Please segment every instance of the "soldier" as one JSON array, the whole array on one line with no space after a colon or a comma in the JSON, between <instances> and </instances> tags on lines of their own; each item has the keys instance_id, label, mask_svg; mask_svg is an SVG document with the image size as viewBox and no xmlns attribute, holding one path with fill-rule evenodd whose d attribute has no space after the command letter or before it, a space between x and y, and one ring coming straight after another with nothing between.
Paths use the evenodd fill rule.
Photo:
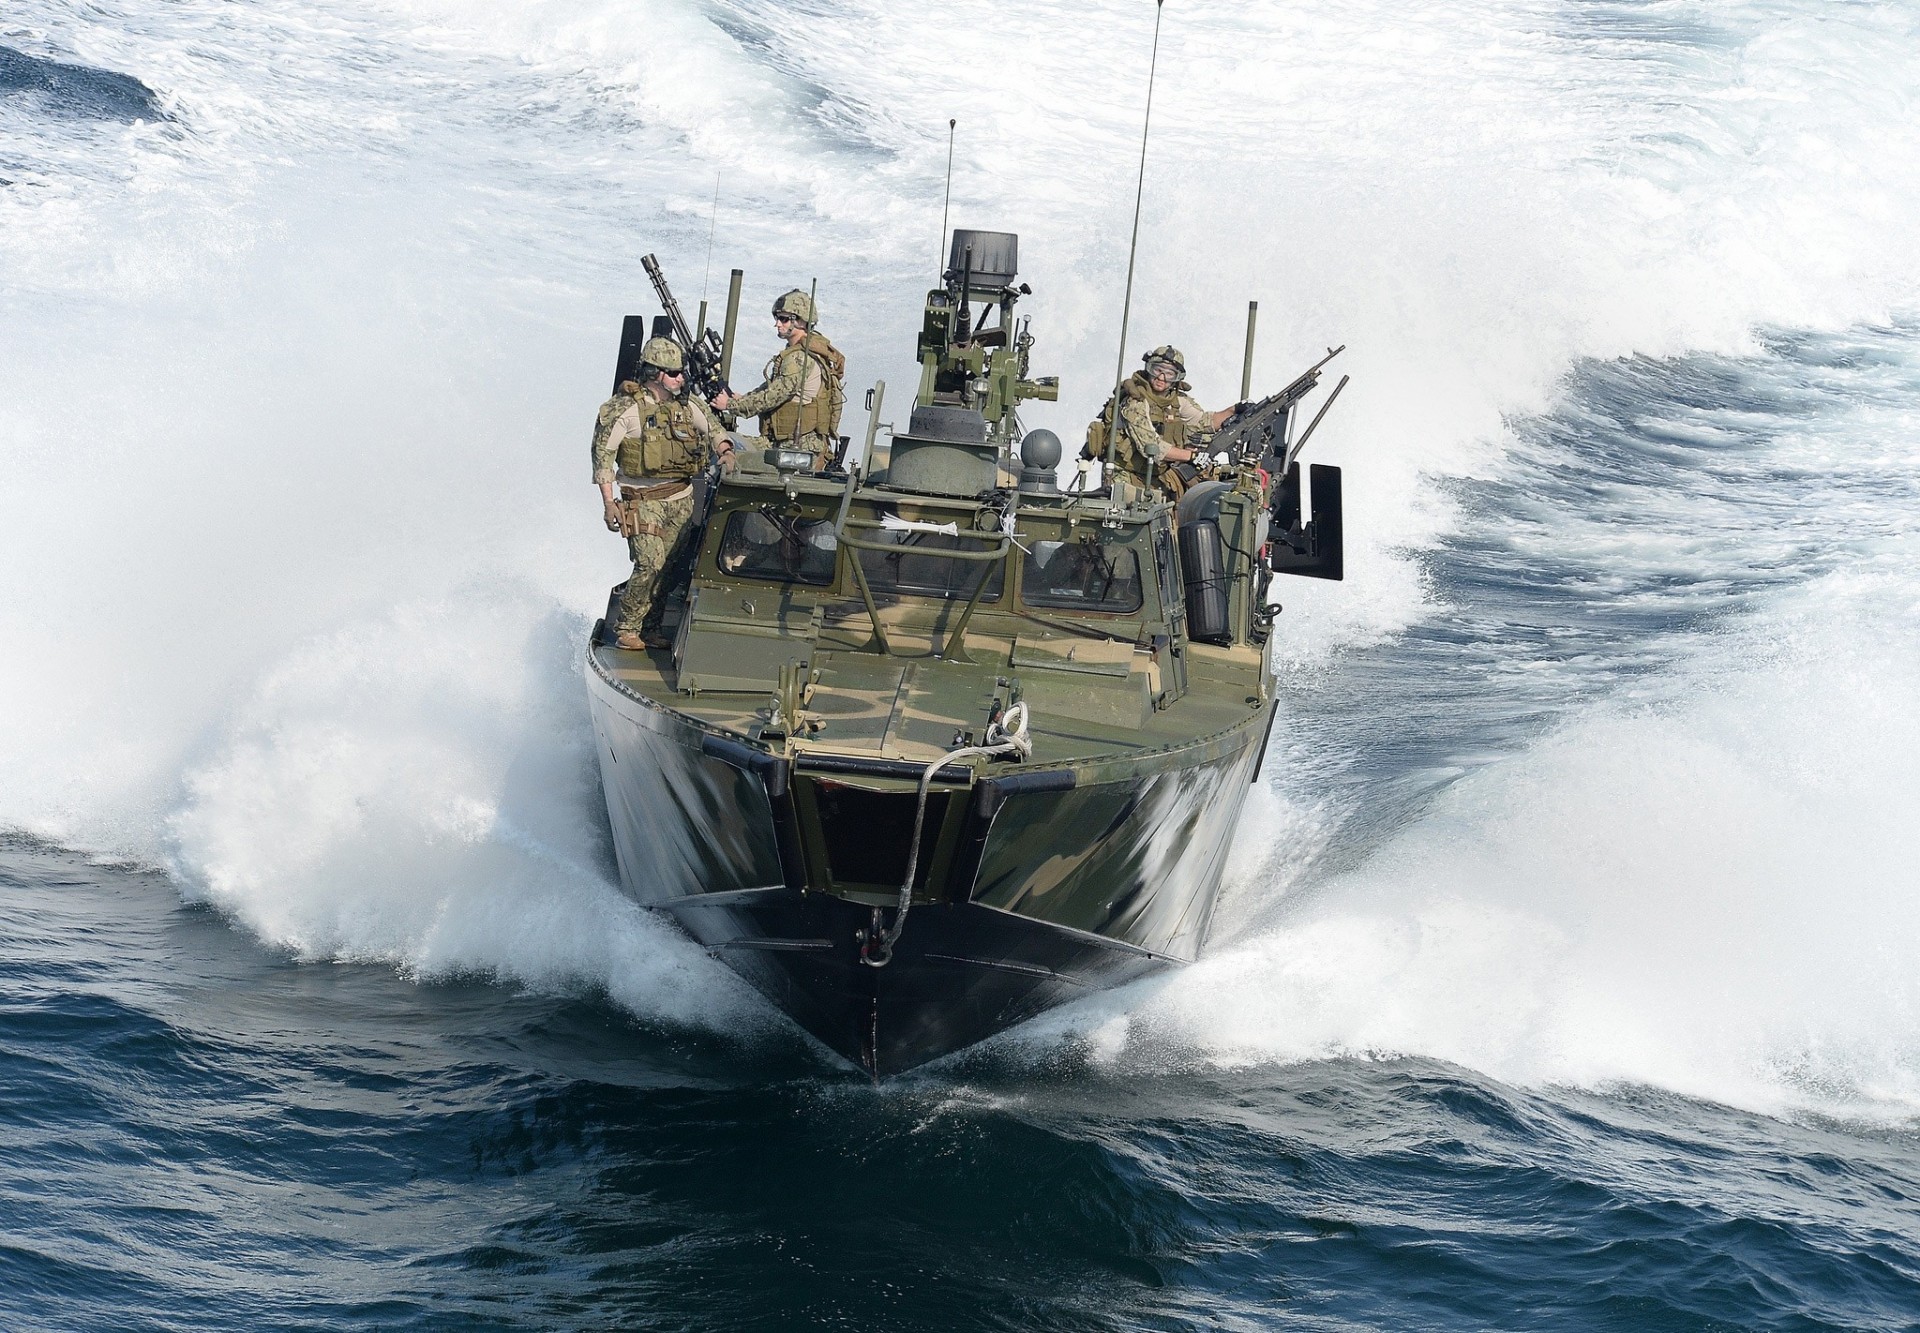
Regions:
<instances>
[{"instance_id":1,"label":"soldier","mask_svg":"<svg viewBox=\"0 0 1920 1333\"><path fill-rule=\"evenodd\" d=\"M1145 353L1143 370L1135 372L1120 386L1122 430L1114 446L1114 473L1146 489L1157 487L1175 494L1185 486L1168 483L1169 464L1191 462L1196 452L1192 446L1203 435L1218 429L1236 410L1232 407L1209 413L1186 394L1184 358L1178 349L1166 344ZM1108 432L1113 418L1114 401L1111 397L1089 428L1081 459L1105 461Z\"/></svg>"},{"instance_id":2,"label":"soldier","mask_svg":"<svg viewBox=\"0 0 1920 1333\"><path fill-rule=\"evenodd\" d=\"M668 572L684 560L686 544L694 540L692 482L714 451L730 469L733 449L697 396L685 393L684 351L670 339L652 338L642 348L637 382L627 380L601 409L592 445L593 477L603 497L607 529L627 536L634 568L621 597L615 625L617 647L630 650L671 647L661 628Z\"/></svg>"},{"instance_id":3,"label":"soldier","mask_svg":"<svg viewBox=\"0 0 1920 1333\"><path fill-rule=\"evenodd\" d=\"M714 406L744 416L759 416L762 436L774 447L804 450L814 455L816 468L823 470L832 462L844 395L845 358L824 336L813 329L817 314L812 298L796 288L776 300L772 311L776 334L786 345L766 367L764 384L757 390L733 396L721 394Z\"/></svg>"}]
</instances>

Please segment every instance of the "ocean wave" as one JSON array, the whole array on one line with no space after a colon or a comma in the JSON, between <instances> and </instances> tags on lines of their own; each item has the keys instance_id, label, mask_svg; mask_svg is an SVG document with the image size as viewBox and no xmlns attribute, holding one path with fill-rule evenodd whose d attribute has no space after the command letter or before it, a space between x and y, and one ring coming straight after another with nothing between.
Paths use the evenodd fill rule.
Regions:
<instances>
[{"instance_id":1,"label":"ocean wave","mask_svg":"<svg viewBox=\"0 0 1920 1333\"><path fill-rule=\"evenodd\" d=\"M159 96L143 82L128 74L31 55L0 44L0 99L10 100L30 113L49 117L128 122L166 118Z\"/></svg>"}]
</instances>

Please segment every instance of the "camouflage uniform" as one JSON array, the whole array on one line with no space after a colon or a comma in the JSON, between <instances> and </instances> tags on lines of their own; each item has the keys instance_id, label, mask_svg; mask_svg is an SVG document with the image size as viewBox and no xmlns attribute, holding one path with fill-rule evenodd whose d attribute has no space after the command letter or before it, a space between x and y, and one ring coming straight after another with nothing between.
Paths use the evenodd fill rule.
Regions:
<instances>
[{"instance_id":1,"label":"camouflage uniform","mask_svg":"<svg viewBox=\"0 0 1920 1333\"><path fill-rule=\"evenodd\" d=\"M619 482L622 499L622 522L634 567L620 600L614 631L658 635L668 593L667 576L685 563L694 539L692 480L707 463L717 433L709 408L696 396L657 402L652 394L624 384L621 391L601 407L592 446L594 483Z\"/></svg>"},{"instance_id":2,"label":"camouflage uniform","mask_svg":"<svg viewBox=\"0 0 1920 1333\"><path fill-rule=\"evenodd\" d=\"M821 363L801 345L786 346L767 364L763 387L731 398L727 409L742 417L759 416L762 436L770 443L779 447L808 450L823 467L831 457L833 442L815 419L821 414L810 410L829 389Z\"/></svg>"},{"instance_id":3,"label":"camouflage uniform","mask_svg":"<svg viewBox=\"0 0 1920 1333\"><path fill-rule=\"evenodd\" d=\"M1114 473L1147 488L1156 488L1160 460L1169 446L1187 448L1211 425L1211 415L1183 392L1187 385L1179 382L1165 395L1154 393L1145 372L1135 372L1122 386L1121 431L1114 445ZM1090 430L1083 456L1104 460L1106 431L1114 413L1111 396Z\"/></svg>"}]
</instances>

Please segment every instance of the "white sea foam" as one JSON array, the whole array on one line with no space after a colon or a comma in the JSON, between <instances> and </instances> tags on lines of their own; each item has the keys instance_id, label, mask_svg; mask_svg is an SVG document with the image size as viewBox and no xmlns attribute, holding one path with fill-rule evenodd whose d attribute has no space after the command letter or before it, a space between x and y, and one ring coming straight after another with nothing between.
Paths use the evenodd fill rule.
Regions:
<instances>
[{"instance_id":1,"label":"white sea foam","mask_svg":"<svg viewBox=\"0 0 1920 1333\"><path fill-rule=\"evenodd\" d=\"M584 621L525 587L467 587L436 603L406 605L387 616L301 644L267 673L185 777L185 796L167 821L173 869L191 897L217 905L269 943L311 960L384 961L425 979L478 971L545 988L596 986L642 1014L751 1033L769 1020L739 984L672 928L619 894L599 807L597 768L579 672Z\"/></svg>"},{"instance_id":2,"label":"white sea foam","mask_svg":"<svg viewBox=\"0 0 1920 1333\"><path fill-rule=\"evenodd\" d=\"M1648 1083L1767 1110L1801 1106L1860 1115L1920 1115L1920 897L1914 891L1920 829L1909 810L1920 776L1920 601L1902 572L1835 575L1800 590L1761 621L1705 645L1681 674L1586 713L1525 754L1464 778L1363 868L1325 883L1219 946L1202 961L1123 1009L1094 1007L1063 1026L1093 1034L1096 1049L1120 1065L1164 1062L1172 1047L1230 1064L1359 1055L1424 1054L1523 1082Z\"/></svg>"}]
</instances>

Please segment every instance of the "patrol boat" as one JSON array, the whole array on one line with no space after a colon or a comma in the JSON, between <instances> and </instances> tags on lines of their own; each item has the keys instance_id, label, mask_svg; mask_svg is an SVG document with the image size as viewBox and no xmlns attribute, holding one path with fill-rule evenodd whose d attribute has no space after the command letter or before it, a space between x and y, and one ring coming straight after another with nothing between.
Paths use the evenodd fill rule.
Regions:
<instances>
[{"instance_id":1,"label":"patrol boat","mask_svg":"<svg viewBox=\"0 0 1920 1333\"><path fill-rule=\"evenodd\" d=\"M1213 442L1217 460L1174 501L1123 482L1089 492L1057 485L1058 437L1019 428L1019 403L1057 397L1057 380L1028 378L1032 334L1017 320L1017 236L956 230L943 284L928 294L917 351L922 373L907 429L877 445L885 384L870 393L865 452L819 471L808 453L742 449L736 472L716 478L683 605L667 614L672 650L621 651L598 623L584 668L622 886L637 902L663 911L825 1045L879 1079L956 1051L1063 1002L1193 960L1206 938L1230 842L1276 716L1266 591L1272 572L1341 578L1340 470L1314 465L1304 507L1292 417L1320 368L1228 422ZM696 364L712 367L717 339L691 336L652 266L668 314Z\"/></svg>"}]
</instances>

